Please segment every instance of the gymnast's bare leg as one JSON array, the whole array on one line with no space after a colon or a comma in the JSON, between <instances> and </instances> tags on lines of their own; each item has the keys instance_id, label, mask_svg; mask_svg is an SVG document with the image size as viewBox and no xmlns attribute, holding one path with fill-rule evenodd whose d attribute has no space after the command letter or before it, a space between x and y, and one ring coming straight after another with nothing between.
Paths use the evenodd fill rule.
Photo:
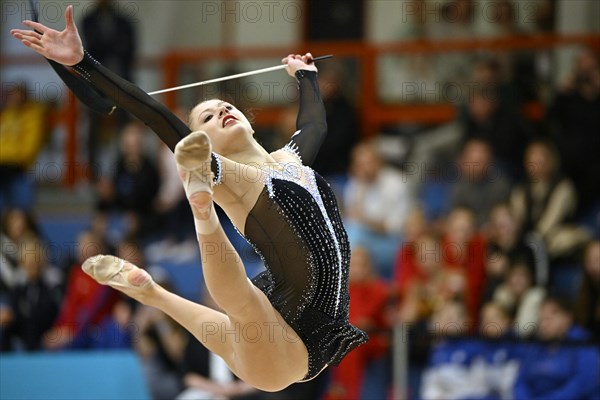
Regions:
<instances>
[{"instance_id":1,"label":"gymnast's bare leg","mask_svg":"<svg viewBox=\"0 0 600 400\"><path fill-rule=\"evenodd\" d=\"M223 311L222 313L191 302L165 290L152 282L150 276L144 271L127 262L123 262L122 276L115 276L102 283L100 265L105 262L94 258L83 268L101 283L108 284L143 303L161 309L187 329L210 350L220 355L240 378L259 389L270 391L280 390L290 383L301 380L307 373L308 355L305 345L274 308L265 295L248 280L242 260L230 242L219 223L214 209L211 183L213 178L210 169L210 148L208 136L203 133L194 133L182 140L176 151L176 156L189 200L194 214L205 282L212 297ZM245 219L263 188L262 180L244 178L260 176L261 172L258 168L239 164L221 157L222 169L232 173L223 175L222 182L215 191L232 220ZM113 271L119 260L107 255L109 269Z\"/></svg>"},{"instance_id":2,"label":"gymnast's bare leg","mask_svg":"<svg viewBox=\"0 0 600 400\"><path fill-rule=\"evenodd\" d=\"M287 382L300 380L307 374L308 356L305 346L271 304L265 295L248 280L243 263L218 222L214 208L210 185L213 177L210 171L210 151L208 135L196 131L182 140L176 149L175 154L195 217L205 281L211 296L229 318L228 331L236 330L237 339L225 341L232 345L230 356L226 360L233 369L250 384L264 388L273 385L272 389L282 388L275 381ZM222 170L229 172L222 175L220 185L214 189L220 204L237 226L243 227L247 216L263 189L262 171L255 167L236 163L221 156ZM202 171L199 173L186 173L189 171Z\"/></svg>"}]
</instances>

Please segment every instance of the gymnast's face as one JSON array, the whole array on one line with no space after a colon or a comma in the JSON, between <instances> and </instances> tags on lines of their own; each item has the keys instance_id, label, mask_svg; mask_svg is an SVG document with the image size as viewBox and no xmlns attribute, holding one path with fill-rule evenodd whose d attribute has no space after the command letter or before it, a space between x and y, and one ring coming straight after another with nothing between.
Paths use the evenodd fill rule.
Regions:
<instances>
[{"instance_id":1,"label":"gymnast's face","mask_svg":"<svg viewBox=\"0 0 600 400\"><path fill-rule=\"evenodd\" d=\"M244 150L253 139L252 135L254 132L248 120L242 112L227 102L217 99L212 99L200 103L193 109L190 115L190 128L194 131L205 131L209 137L214 151L225 156Z\"/></svg>"}]
</instances>

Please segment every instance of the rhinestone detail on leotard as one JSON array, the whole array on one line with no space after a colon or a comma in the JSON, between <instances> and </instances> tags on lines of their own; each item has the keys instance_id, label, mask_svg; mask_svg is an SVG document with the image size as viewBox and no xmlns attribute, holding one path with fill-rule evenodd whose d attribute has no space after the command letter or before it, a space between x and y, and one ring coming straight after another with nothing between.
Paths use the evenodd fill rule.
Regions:
<instances>
[{"instance_id":1,"label":"rhinestone detail on leotard","mask_svg":"<svg viewBox=\"0 0 600 400\"><path fill-rule=\"evenodd\" d=\"M304 380L312 379L327 365L337 365L350 350L367 340L366 334L349 324L349 307L348 282L350 250L347 236L344 230L334 194L326 181L308 167L299 165L300 160L292 145L283 149L299 161L287 164L281 163L264 170L262 176L265 187L248 216L245 227L246 239L263 259L267 270L251 280L265 294L273 306L300 337L308 350L308 372ZM297 257L291 257L287 250L291 248L300 249ZM271 254L272 248L279 249Z\"/></svg>"},{"instance_id":2,"label":"rhinestone detail on leotard","mask_svg":"<svg viewBox=\"0 0 600 400\"><path fill-rule=\"evenodd\" d=\"M267 186L270 197L274 198L273 179L280 179L293 182L301 186L308 191L318 206L325 220L330 235L329 239L333 240L337 258L335 268L337 268L337 276L336 299L333 313L333 317L337 317L340 300L342 276L342 255L340 249L340 245L333 226L318 189L314 172L311 168L301 165L296 165L292 168L284 168L283 171L273 168L267 169L264 175L265 185ZM301 161L300 157L295 148L288 144L282 149L287 152L291 153ZM302 183L302 175L308 179L306 183ZM299 168L301 174L297 174Z\"/></svg>"}]
</instances>

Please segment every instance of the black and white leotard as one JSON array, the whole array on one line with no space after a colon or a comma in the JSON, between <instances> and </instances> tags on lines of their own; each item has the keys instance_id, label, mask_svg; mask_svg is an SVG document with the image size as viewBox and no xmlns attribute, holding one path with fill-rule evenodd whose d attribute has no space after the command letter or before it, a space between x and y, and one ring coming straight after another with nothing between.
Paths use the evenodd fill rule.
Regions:
<instances>
[{"instance_id":1,"label":"black and white leotard","mask_svg":"<svg viewBox=\"0 0 600 400\"><path fill-rule=\"evenodd\" d=\"M326 133L325 110L318 90L317 73L300 69L297 74L300 106L297 122L297 131L283 149L305 164L300 168L281 171L275 168L266 170L263 175L264 188L247 218L244 230L246 239L263 259L266 270L251 281L266 294L273 306L304 342L309 354L308 372L304 380L313 378L328 365L337 365L350 350L367 341L367 335L349 323L349 302L348 281L350 249L335 197L327 182L309 167L316 155ZM110 72L86 53L82 62L73 67L89 84L89 90L113 101L115 105L131 113L148 125L172 150L179 141L192 131L163 105L154 100L139 88Z\"/></svg>"}]
</instances>

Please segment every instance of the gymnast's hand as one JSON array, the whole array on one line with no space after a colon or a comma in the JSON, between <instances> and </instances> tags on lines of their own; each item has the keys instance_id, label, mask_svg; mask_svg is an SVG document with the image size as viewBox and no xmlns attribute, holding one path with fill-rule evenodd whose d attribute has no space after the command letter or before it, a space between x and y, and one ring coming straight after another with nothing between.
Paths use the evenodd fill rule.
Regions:
<instances>
[{"instance_id":1,"label":"gymnast's hand","mask_svg":"<svg viewBox=\"0 0 600 400\"><path fill-rule=\"evenodd\" d=\"M11 30L11 34L25 45L45 57L64 65L71 66L80 62L84 58L84 53L81 39L73 19L73 8L70 4L65 11L66 28L60 32L49 28L42 24L27 20L23 21L24 25L35 30L27 30L15 29Z\"/></svg>"},{"instance_id":2,"label":"gymnast's hand","mask_svg":"<svg viewBox=\"0 0 600 400\"><path fill-rule=\"evenodd\" d=\"M286 70L290 76L295 77L296 70L304 70L317 71L317 67L313 64L309 64L309 62L313 57L311 53L307 53L304 55L297 55L291 54L286 57L282 59L282 63L286 65Z\"/></svg>"}]
</instances>

